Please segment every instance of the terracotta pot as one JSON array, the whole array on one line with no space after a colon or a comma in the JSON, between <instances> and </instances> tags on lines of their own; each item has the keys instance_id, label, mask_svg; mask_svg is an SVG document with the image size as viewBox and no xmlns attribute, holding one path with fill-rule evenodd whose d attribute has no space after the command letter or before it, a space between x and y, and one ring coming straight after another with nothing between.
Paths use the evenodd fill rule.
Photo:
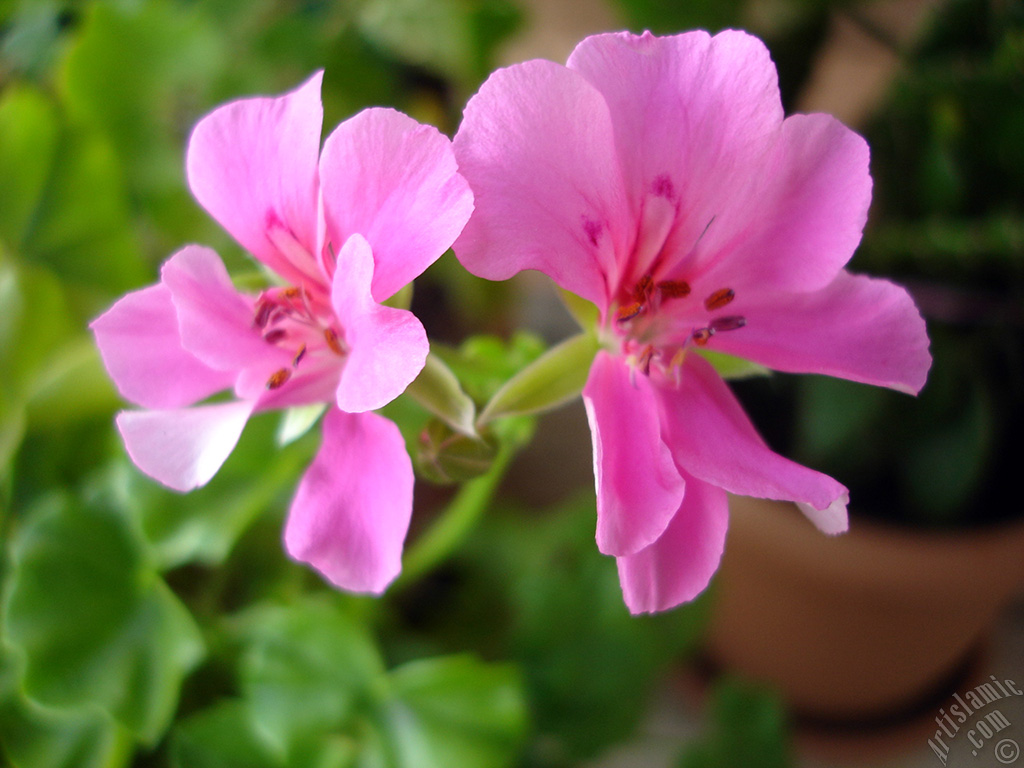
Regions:
<instances>
[{"instance_id":1,"label":"terracotta pot","mask_svg":"<svg viewBox=\"0 0 1024 768\"><path fill-rule=\"evenodd\" d=\"M795 713L832 721L868 721L905 711L946 681L985 637L997 617L1024 585L1024 519L991 529L950 533L920 532L854 519L849 533L832 538L819 533L792 504L733 497L729 535L717 582L707 651L715 664L778 687Z\"/></svg>"}]
</instances>

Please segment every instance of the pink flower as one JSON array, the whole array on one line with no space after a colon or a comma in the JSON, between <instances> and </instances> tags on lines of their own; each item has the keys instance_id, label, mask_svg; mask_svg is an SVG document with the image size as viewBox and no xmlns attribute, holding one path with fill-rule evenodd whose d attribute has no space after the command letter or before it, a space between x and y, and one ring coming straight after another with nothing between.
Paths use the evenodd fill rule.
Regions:
<instances>
[{"instance_id":1,"label":"pink flower","mask_svg":"<svg viewBox=\"0 0 1024 768\"><path fill-rule=\"evenodd\" d=\"M700 31L664 38L623 33L589 37L576 48L565 67L538 59L495 72L469 103L454 145L460 168L475 191L476 211L454 248L468 270L488 279L504 279L523 269L543 270L561 286L597 305L602 349L594 359L583 394L593 437L598 509L597 542L601 551L616 557L625 600L633 612L665 610L702 592L717 567L724 544L728 493L796 501L818 527L829 534L846 530L847 489L835 480L776 455L767 447L703 352L727 352L781 371L827 374L917 393L931 364L924 323L906 291L888 282L850 274L843 270L860 240L871 195L867 145L861 138L827 115L783 116L774 65L760 40L730 30L712 37Z\"/></svg>"},{"instance_id":2,"label":"pink flower","mask_svg":"<svg viewBox=\"0 0 1024 768\"><path fill-rule=\"evenodd\" d=\"M249 98L220 107L195 126L187 152L187 178L196 198L236 240L279 277L282 284L253 295L236 291L220 258L209 249L191 244L163 264L160 283L125 296L91 324L106 367L125 398L144 409L119 413L117 423L132 461L144 472L170 487L184 492L209 481L233 449L250 415L257 411L328 402L321 449L301 481L289 513L284 538L290 555L313 565L337 586L354 591L380 592L397 574L412 507L413 468L396 425L372 412L398 396L422 369L429 347L423 328L412 313L381 305L440 256L456 238L472 211L472 196L456 165L449 141L436 130L390 109L367 109L339 125L320 148L320 72L296 90L278 98ZM211 395L231 387L236 399L196 405Z\"/></svg>"}]
</instances>

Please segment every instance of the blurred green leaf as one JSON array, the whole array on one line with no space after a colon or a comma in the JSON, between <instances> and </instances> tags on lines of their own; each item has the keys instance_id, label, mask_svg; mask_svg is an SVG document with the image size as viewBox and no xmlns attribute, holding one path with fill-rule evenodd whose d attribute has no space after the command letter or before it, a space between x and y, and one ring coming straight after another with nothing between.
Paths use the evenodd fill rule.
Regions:
<instances>
[{"instance_id":1,"label":"blurred green leaf","mask_svg":"<svg viewBox=\"0 0 1024 768\"><path fill-rule=\"evenodd\" d=\"M497 768L514 764L522 747L527 725L527 715L522 682L517 669L510 665L486 664L467 655L414 661L394 670L390 675L392 697L384 707L382 715L384 729L393 741L396 765L402 768L433 768L437 766L471 766L475 768Z\"/></svg>"},{"instance_id":2,"label":"blurred green leaf","mask_svg":"<svg viewBox=\"0 0 1024 768\"><path fill-rule=\"evenodd\" d=\"M788 737L784 709L777 695L734 680L725 680L715 688L709 709L711 722L703 738L686 749L680 758L676 768L786 768L792 764L789 754Z\"/></svg>"},{"instance_id":3,"label":"blurred green leaf","mask_svg":"<svg viewBox=\"0 0 1024 768\"><path fill-rule=\"evenodd\" d=\"M601 555L594 544L595 508L592 494L586 493L546 513L515 509L485 518L470 554L479 564L467 599L487 612L466 618L492 626L501 618L512 621L501 633L489 628L487 637L502 639L495 652L521 661L545 761L555 764L572 764L592 757L631 734L647 709L651 692L667 664L691 651L707 618L707 598L655 616L631 616L624 604L613 559Z\"/></svg>"},{"instance_id":4,"label":"blurred green leaf","mask_svg":"<svg viewBox=\"0 0 1024 768\"><path fill-rule=\"evenodd\" d=\"M3 755L13 768L116 768L127 765L131 756L131 737L109 717L96 710L66 711L45 708L24 698L19 690L20 666L11 654L5 652L0 660L0 743Z\"/></svg>"},{"instance_id":5,"label":"blurred green leaf","mask_svg":"<svg viewBox=\"0 0 1024 768\"><path fill-rule=\"evenodd\" d=\"M273 416L268 414L250 420L240 443L211 482L185 495L172 492L143 475L126 461L117 462L91 489L98 498L138 520L145 537L152 547L154 562L160 571L189 563L219 565L226 559L238 539L260 515L281 508L292 493L297 479L312 455L319 436L312 433L283 448L276 446Z\"/></svg>"},{"instance_id":6,"label":"blurred green leaf","mask_svg":"<svg viewBox=\"0 0 1024 768\"><path fill-rule=\"evenodd\" d=\"M31 512L14 540L10 587L5 603L5 624L8 642L25 657L24 687L28 696L42 705L67 708L102 707L146 744L155 743L167 727L175 709L183 677L203 655L203 642L191 616L156 574L139 535L123 516L110 509L80 504L67 497L52 496Z\"/></svg>"},{"instance_id":7,"label":"blurred green leaf","mask_svg":"<svg viewBox=\"0 0 1024 768\"><path fill-rule=\"evenodd\" d=\"M39 204L45 186L50 176L55 157L59 133L55 108L46 96L27 85L15 84L4 90L0 102L0 189L4 189L4 203L0 208L0 239L14 249L19 247Z\"/></svg>"},{"instance_id":8,"label":"blurred green leaf","mask_svg":"<svg viewBox=\"0 0 1024 768\"><path fill-rule=\"evenodd\" d=\"M266 739L278 755L290 761L295 754L329 733L340 731L383 683L383 663L365 626L332 595L325 599L308 598L286 606L262 606L254 608L239 617L239 631L246 645L241 661L240 677L256 732Z\"/></svg>"},{"instance_id":9,"label":"blurred green leaf","mask_svg":"<svg viewBox=\"0 0 1024 768\"><path fill-rule=\"evenodd\" d=\"M226 700L195 714L180 723L175 730L170 751L172 768L286 768L289 764L276 757L272 753L253 731L247 707L242 701Z\"/></svg>"},{"instance_id":10,"label":"blurred green leaf","mask_svg":"<svg viewBox=\"0 0 1024 768\"><path fill-rule=\"evenodd\" d=\"M135 288L151 279L149 270L142 259L133 231L122 173L111 146L102 136L83 130L67 130L62 138L60 155L32 228L25 236L24 257L47 265L61 276L66 287L84 287L106 296Z\"/></svg>"}]
</instances>

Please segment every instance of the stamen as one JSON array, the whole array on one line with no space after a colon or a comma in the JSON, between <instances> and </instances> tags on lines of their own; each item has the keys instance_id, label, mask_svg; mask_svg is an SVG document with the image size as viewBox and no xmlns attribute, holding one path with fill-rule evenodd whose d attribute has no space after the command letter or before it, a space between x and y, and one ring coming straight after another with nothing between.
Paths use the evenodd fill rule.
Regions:
<instances>
[{"instance_id":1,"label":"stamen","mask_svg":"<svg viewBox=\"0 0 1024 768\"><path fill-rule=\"evenodd\" d=\"M741 316L725 316L712 319L710 325L710 329L715 332L728 331L736 330L745 326L746 322L745 318Z\"/></svg>"},{"instance_id":2,"label":"stamen","mask_svg":"<svg viewBox=\"0 0 1024 768\"><path fill-rule=\"evenodd\" d=\"M649 375L652 359L654 355L654 347L651 345L647 345L642 352L637 362L637 364L645 375Z\"/></svg>"},{"instance_id":3,"label":"stamen","mask_svg":"<svg viewBox=\"0 0 1024 768\"><path fill-rule=\"evenodd\" d=\"M307 350L307 346L304 342L300 347L292 361L292 366L296 368L305 355Z\"/></svg>"},{"instance_id":4,"label":"stamen","mask_svg":"<svg viewBox=\"0 0 1024 768\"><path fill-rule=\"evenodd\" d=\"M254 326L260 329L265 328L269 321L272 314L276 307L272 302L261 296L258 300L254 320Z\"/></svg>"},{"instance_id":5,"label":"stamen","mask_svg":"<svg viewBox=\"0 0 1024 768\"><path fill-rule=\"evenodd\" d=\"M636 301L644 303L649 300L653 287L653 277L649 274L645 274L638 282L634 290L633 296Z\"/></svg>"},{"instance_id":6,"label":"stamen","mask_svg":"<svg viewBox=\"0 0 1024 768\"><path fill-rule=\"evenodd\" d=\"M723 288L714 292L706 298L704 302L705 308L709 311L720 309L732 302L735 297L733 289L729 288Z\"/></svg>"},{"instance_id":7,"label":"stamen","mask_svg":"<svg viewBox=\"0 0 1024 768\"><path fill-rule=\"evenodd\" d=\"M644 305L639 302L634 302L621 307L617 310L616 315L617 322L624 323L638 316L644 310Z\"/></svg>"},{"instance_id":8,"label":"stamen","mask_svg":"<svg viewBox=\"0 0 1024 768\"><path fill-rule=\"evenodd\" d=\"M325 328L323 334L325 341L332 352L339 356L344 356L345 353L341 343L337 335L333 329L329 328Z\"/></svg>"},{"instance_id":9,"label":"stamen","mask_svg":"<svg viewBox=\"0 0 1024 768\"><path fill-rule=\"evenodd\" d=\"M690 285L684 281L668 280L657 283L657 288L663 298L681 298L687 296L691 291Z\"/></svg>"},{"instance_id":10,"label":"stamen","mask_svg":"<svg viewBox=\"0 0 1024 768\"><path fill-rule=\"evenodd\" d=\"M270 376L265 387L269 390L276 390L285 384L291 378L291 370L286 368L281 368Z\"/></svg>"},{"instance_id":11,"label":"stamen","mask_svg":"<svg viewBox=\"0 0 1024 768\"><path fill-rule=\"evenodd\" d=\"M692 337L695 344L700 347L705 347L710 338L714 335L715 331L712 327L708 327L693 330Z\"/></svg>"},{"instance_id":12,"label":"stamen","mask_svg":"<svg viewBox=\"0 0 1024 768\"><path fill-rule=\"evenodd\" d=\"M287 336L287 331L281 328L275 328L266 332L263 337L265 341L271 344L276 344L282 340Z\"/></svg>"}]
</instances>

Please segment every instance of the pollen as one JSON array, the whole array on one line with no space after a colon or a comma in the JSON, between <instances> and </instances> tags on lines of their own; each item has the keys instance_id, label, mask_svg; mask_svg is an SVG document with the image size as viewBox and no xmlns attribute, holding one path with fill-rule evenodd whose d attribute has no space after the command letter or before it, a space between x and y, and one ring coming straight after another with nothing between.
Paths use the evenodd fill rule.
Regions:
<instances>
[{"instance_id":1,"label":"pollen","mask_svg":"<svg viewBox=\"0 0 1024 768\"><path fill-rule=\"evenodd\" d=\"M286 383L290 378L292 374L290 369L286 368L281 368L271 375L267 382L266 386L268 390L274 390L278 389Z\"/></svg>"},{"instance_id":2,"label":"pollen","mask_svg":"<svg viewBox=\"0 0 1024 768\"><path fill-rule=\"evenodd\" d=\"M681 298L687 296L692 291L690 286L686 281L669 280L657 282L657 288L663 298Z\"/></svg>"},{"instance_id":3,"label":"pollen","mask_svg":"<svg viewBox=\"0 0 1024 768\"><path fill-rule=\"evenodd\" d=\"M704 302L705 307L708 311L712 311L723 308L733 301L735 297L735 292L730 288L722 288L714 292L707 297Z\"/></svg>"},{"instance_id":4,"label":"pollen","mask_svg":"<svg viewBox=\"0 0 1024 768\"><path fill-rule=\"evenodd\" d=\"M644 310L644 305L639 302L633 302L618 308L616 315L617 322L626 322L638 316Z\"/></svg>"},{"instance_id":5,"label":"pollen","mask_svg":"<svg viewBox=\"0 0 1024 768\"><path fill-rule=\"evenodd\" d=\"M325 328L323 334L325 341L332 352L339 356L344 356L344 350L340 341L335 331L330 328Z\"/></svg>"},{"instance_id":6,"label":"pollen","mask_svg":"<svg viewBox=\"0 0 1024 768\"><path fill-rule=\"evenodd\" d=\"M304 342L298 350L295 355L292 362L292 367L297 367L305 355L307 350L307 346Z\"/></svg>"}]
</instances>

